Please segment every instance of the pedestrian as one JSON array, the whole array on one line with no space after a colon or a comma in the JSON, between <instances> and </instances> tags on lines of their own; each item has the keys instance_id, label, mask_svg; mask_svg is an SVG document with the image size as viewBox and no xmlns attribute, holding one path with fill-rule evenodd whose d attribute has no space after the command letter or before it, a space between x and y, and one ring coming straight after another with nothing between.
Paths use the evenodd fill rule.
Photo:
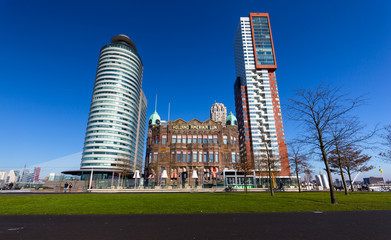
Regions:
<instances>
[{"instance_id":1,"label":"pedestrian","mask_svg":"<svg viewBox=\"0 0 391 240\"><path fill-rule=\"evenodd\" d=\"M280 187L279 185L280 192L281 191L285 190L283 188L283 182L281 179L279 182Z\"/></svg>"},{"instance_id":2,"label":"pedestrian","mask_svg":"<svg viewBox=\"0 0 391 240\"><path fill-rule=\"evenodd\" d=\"M69 191L70 193L73 186L71 182L70 182L68 186Z\"/></svg>"},{"instance_id":3,"label":"pedestrian","mask_svg":"<svg viewBox=\"0 0 391 240\"><path fill-rule=\"evenodd\" d=\"M69 183L65 182L64 187L64 192L65 194L68 188L68 184Z\"/></svg>"}]
</instances>

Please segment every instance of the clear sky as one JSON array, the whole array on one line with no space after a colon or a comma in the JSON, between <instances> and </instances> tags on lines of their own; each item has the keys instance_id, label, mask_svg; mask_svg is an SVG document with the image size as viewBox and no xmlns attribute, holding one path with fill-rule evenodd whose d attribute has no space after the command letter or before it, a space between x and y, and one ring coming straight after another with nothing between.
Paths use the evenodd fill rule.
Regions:
<instances>
[{"instance_id":1,"label":"clear sky","mask_svg":"<svg viewBox=\"0 0 391 240\"><path fill-rule=\"evenodd\" d=\"M16 1L0 0L0 170L23 167L26 161L30 166L77 153L82 150L100 47L110 42L111 37L120 34L126 34L133 40L144 63L143 87L148 100L148 117L154 111L155 95L158 95L157 111L163 119L167 119L168 102L172 102L170 118L208 120L210 107L215 101L224 103L230 111L235 112L233 88L235 77L233 41L239 18L253 12L269 12L278 68L276 72L287 140L293 139L299 128L284 115L284 106L297 88L302 87L314 88L322 82L341 87L343 91L355 96L366 94L368 104L360 108L357 114L368 126L391 124L391 78L391 1L227 1ZM386 169L384 175L391 179L391 167L382 163L373 163ZM377 170L371 175L379 175Z\"/></svg>"}]
</instances>

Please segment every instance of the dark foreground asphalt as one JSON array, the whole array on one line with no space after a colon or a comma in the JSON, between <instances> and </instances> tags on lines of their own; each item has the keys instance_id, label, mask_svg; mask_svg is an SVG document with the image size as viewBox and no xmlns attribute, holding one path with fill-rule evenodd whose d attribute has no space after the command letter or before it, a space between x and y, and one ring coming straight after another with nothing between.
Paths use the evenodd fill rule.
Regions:
<instances>
[{"instance_id":1,"label":"dark foreground asphalt","mask_svg":"<svg viewBox=\"0 0 391 240\"><path fill-rule=\"evenodd\" d=\"M357 211L355 212L314 212L292 213L256 213L234 214L192 214L152 215L77 215L25 216L0 216L0 240L17 239L118 239L254 239L312 239L316 240L323 239L353 239L357 240L366 239L391 239L391 211Z\"/></svg>"}]
</instances>

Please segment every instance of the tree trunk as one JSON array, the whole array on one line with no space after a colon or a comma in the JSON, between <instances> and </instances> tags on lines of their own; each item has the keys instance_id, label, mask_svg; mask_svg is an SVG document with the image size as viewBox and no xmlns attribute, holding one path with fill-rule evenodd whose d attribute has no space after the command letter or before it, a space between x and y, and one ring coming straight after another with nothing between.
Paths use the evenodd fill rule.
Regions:
<instances>
[{"instance_id":1,"label":"tree trunk","mask_svg":"<svg viewBox=\"0 0 391 240\"><path fill-rule=\"evenodd\" d=\"M267 161L269 176L269 182L271 195L272 197L274 196L274 192L272 184L271 166L270 157L267 143L266 142L264 143L265 145L267 157Z\"/></svg>"},{"instance_id":2,"label":"tree trunk","mask_svg":"<svg viewBox=\"0 0 391 240\"><path fill-rule=\"evenodd\" d=\"M338 165L340 170L340 174L342 179L343 184L345 193L345 195L348 195L348 191L344 175L342 167L340 154L339 151L337 143L336 145L336 149L338 157Z\"/></svg>"},{"instance_id":3,"label":"tree trunk","mask_svg":"<svg viewBox=\"0 0 391 240\"><path fill-rule=\"evenodd\" d=\"M347 171L348 174L351 187L351 191L354 192L353 184L351 178L350 168L348 166Z\"/></svg>"},{"instance_id":4,"label":"tree trunk","mask_svg":"<svg viewBox=\"0 0 391 240\"><path fill-rule=\"evenodd\" d=\"M246 171L244 171L244 175L245 187L245 192L247 195L247 175Z\"/></svg>"},{"instance_id":5,"label":"tree trunk","mask_svg":"<svg viewBox=\"0 0 391 240\"><path fill-rule=\"evenodd\" d=\"M259 162L260 166L259 164L260 168L259 166L259 185L261 188L261 167L262 167L260 163L260 159Z\"/></svg>"},{"instance_id":6,"label":"tree trunk","mask_svg":"<svg viewBox=\"0 0 391 240\"><path fill-rule=\"evenodd\" d=\"M269 172L269 181L271 196L274 196L274 191L272 183L273 183L272 179L271 168L269 163L268 162L269 168L268 166Z\"/></svg>"},{"instance_id":7,"label":"tree trunk","mask_svg":"<svg viewBox=\"0 0 391 240\"><path fill-rule=\"evenodd\" d=\"M298 185L299 193L301 193L301 188L299 180L298 168L297 161L295 161L296 165L296 176Z\"/></svg>"},{"instance_id":8,"label":"tree trunk","mask_svg":"<svg viewBox=\"0 0 391 240\"><path fill-rule=\"evenodd\" d=\"M344 188L345 194L346 195L348 195L348 192L346 183L343 171L341 165L339 160L339 162L340 172Z\"/></svg>"},{"instance_id":9,"label":"tree trunk","mask_svg":"<svg viewBox=\"0 0 391 240\"><path fill-rule=\"evenodd\" d=\"M328 162L327 156L323 142L322 134L319 128L319 126L316 126L318 131L319 141L320 147L322 154L322 158L323 158L326 169L327 174L330 187L330 192L331 202L332 204L336 204L338 203L335 195L334 185L332 181L331 173Z\"/></svg>"}]
</instances>

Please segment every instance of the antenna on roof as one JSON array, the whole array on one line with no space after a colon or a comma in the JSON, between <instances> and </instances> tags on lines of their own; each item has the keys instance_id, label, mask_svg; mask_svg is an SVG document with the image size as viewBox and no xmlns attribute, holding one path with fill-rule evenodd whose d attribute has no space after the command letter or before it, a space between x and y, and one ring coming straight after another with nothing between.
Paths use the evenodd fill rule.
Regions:
<instances>
[{"instance_id":1,"label":"antenna on roof","mask_svg":"<svg viewBox=\"0 0 391 240\"><path fill-rule=\"evenodd\" d=\"M157 95L156 93L155 106L155 111L156 113L157 103Z\"/></svg>"},{"instance_id":2,"label":"antenna on roof","mask_svg":"<svg viewBox=\"0 0 391 240\"><path fill-rule=\"evenodd\" d=\"M168 104L168 120L167 123L169 121L170 115L170 101Z\"/></svg>"}]
</instances>

